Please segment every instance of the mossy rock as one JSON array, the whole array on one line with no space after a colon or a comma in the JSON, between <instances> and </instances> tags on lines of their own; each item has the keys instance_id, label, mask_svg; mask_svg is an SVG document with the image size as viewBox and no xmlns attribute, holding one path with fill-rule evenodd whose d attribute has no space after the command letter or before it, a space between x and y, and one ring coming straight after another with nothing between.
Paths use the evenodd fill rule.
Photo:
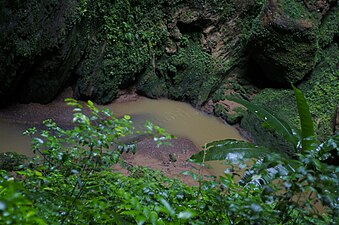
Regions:
<instances>
[{"instance_id":1,"label":"mossy rock","mask_svg":"<svg viewBox=\"0 0 339 225\"><path fill-rule=\"evenodd\" d=\"M337 44L333 44L325 49L321 50L318 56L319 60L319 63L308 77L301 83L299 87L303 92L305 96L308 101L310 110L314 120L314 124L318 135L320 139L325 139L329 136L333 134L334 126L332 119L334 118L336 112L336 108L339 104L339 70L338 72L339 64L339 50Z\"/></svg>"},{"instance_id":2,"label":"mossy rock","mask_svg":"<svg viewBox=\"0 0 339 225\"><path fill-rule=\"evenodd\" d=\"M166 80L165 82L164 77L158 77L154 70L154 68L148 68L142 75L139 80L137 84L137 89L140 94L147 96L151 98L167 97L168 95L168 89L166 85Z\"/></svg>"},{"instance_id":3,"label":"mossy rock","mask_svg":"<svg viewBox=\"0 0 339 225\"><path fill-rule=\"evenodd\" d=\"M223 105L218 103L214 105L214 115L215 115L222 118L224 120L229 124L232 125L239 123L243 117L245 113L245 111L243 107L237 107L231 112Z\"/></svg>"},{"instance_id":4,"label":"mossy rock","mask_svg":"<svg viewBox=\"0 0 339 225\"><path fill-rule=\"evenodd\" d=\"M164 55L161 59L157 61L154 68L150 67L140 79L137 85L139 91L150 97L159 96L165 96L177 100L188 101L195 105L201 105L209 98L210 94L216 90L224 76L225 72L221 62L219 62L201 48L199 41L194 41L194 37L189 37L189 43L175 54L171 55ZM153 70L153 74L149 73Z\"/></svg>"},{"instance_id":5,"label":"mossy rock","mask_svg":"<svg viewBox=\"0 0 339 225\"><path fill-rule=\"evenodd\" d=\"M290 83L294 83L303 79L303 77L313 69L316 63L316 59L318 48L318 28L320 21L320 16L315 13L311 13L302 2L288 0L288 1L277 0L279 1L269 1L264 9L260 19L253 29L253 34L249 43L250 54L252 59L259 64L267 79L274 83L281 85L286 85Z\"/></svg>"}]
</instances>

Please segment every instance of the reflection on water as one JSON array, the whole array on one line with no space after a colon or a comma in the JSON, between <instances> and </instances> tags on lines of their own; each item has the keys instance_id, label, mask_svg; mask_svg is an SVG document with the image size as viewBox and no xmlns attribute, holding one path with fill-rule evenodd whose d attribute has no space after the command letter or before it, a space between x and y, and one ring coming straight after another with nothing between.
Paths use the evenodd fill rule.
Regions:
<instances>
[{"instance_id":1,"label":"reflection on water","mask_svg":"<svg viewBox=\"0 0 339 225\"><path fill-rule=\"evenodd\" d=\"M9 122L5 122L0 120L0 152L15 152L27 155L30 156L34 154L30 151L30 138L21 134L30 126L26 125Z\"/></svg>"},{"instance_id":2,"label":"reflection on water","mask_svg":"<svg viewBox=\"0 0 339 225\"><path fill-rule=\"evenodd\" d=\"M188 104L164 99L154 100L140 97L137 101L135 101L124 103L115 103L105 106L113 111L115 116L119 117L126 114L130 114L137 127L139 127L147 120L148 120L166 129L167 132L179 137L183 137L193 141L198 148L211 141L230 138L235 139L242 139L242 138L236 129L220 121L214 117L205 114L195 109ZM29 138L22 135L22 132L34 123L46 118L41 118L38 115L35 121L24 121L26 124L10 122L5 122L0 119L0 152L13 151L26 154L31 155L30 148L30 142ZM22 114L26 113L25 106L24 104L21 110ZM53 105L47 109L53 112Z\"/></svg>"}]
</instances>

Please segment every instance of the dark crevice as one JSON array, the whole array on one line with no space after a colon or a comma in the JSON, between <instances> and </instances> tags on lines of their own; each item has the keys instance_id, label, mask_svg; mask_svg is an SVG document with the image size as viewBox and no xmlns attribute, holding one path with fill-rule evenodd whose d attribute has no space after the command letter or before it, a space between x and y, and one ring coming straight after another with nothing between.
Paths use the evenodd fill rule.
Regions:
<instances>
[{"instance_id":1,"label":"dark crevice","mask_svg":"<svg viewBox=\"0 0 339 225\"><path fill-rule=\"evenodd\" d=\"M177 24L178 29L179 27L180 32L184 34L187 33L193 33L202 32L203 28L192 24L187 24L179 21Z\"/></svg>"},{"instance_id":2,"label":"dark crevice","mask_svg":"<svg viewBox=\"0 0 339 225\"><path fill-rule=\"evenodd\" d=\"M248 77L249 82L260 89L269 88L280 88L288 86L289 87L288 85L284 86L285 85L275 83L271 81L266 77L264 72L261 67L261 66L252 59L249 59L248 62L248 68L246 74L247 79Z\"/></svg>"}]
</instances>

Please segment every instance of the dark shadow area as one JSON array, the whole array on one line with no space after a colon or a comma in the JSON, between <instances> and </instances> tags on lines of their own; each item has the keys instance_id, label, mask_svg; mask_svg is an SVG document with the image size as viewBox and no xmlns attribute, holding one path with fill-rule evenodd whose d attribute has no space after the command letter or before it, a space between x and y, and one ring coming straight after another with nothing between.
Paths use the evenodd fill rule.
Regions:
<instances>
[{"instance_id":1,"label":"dark shadow area","mask_svg":"<svg viewBox=\"0 0 339 225\"><path fill-rule=\"evenodd\" d=\"M187 24L179 21L177 24L177 26L179 29L181 33L193 33L202 32L202 27L192 24Z\"/></svg>"},{"instance_id":2,"label":"dark shadow area","mask_svg":"<svg viewBox=\"0 0 339 225\"><path fill-rule=\"evenodd\" d=\"M266 88L277 88L288 87L290 86L286 86L272 82L271 80L266 77L264 72L260 66L252 59L249 59L247 64L248 66L245 75L249 82L255 86L261 89Z\"/></svg>"},{"instance_id":3,"label":"dark shadow area","mask_svg":"<svg viewBox=\"0 0 339 225\"><path fill-rule=\"evenodd\" d=\"M334 40L334 44L335 43L339 44L339 35L335 35L333 42Z\"/></svg>"}]
</instances>

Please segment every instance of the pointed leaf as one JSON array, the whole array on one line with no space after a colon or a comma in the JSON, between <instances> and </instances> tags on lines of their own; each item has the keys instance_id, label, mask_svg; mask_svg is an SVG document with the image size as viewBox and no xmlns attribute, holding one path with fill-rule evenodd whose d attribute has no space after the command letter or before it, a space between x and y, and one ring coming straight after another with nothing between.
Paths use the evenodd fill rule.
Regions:
<instances>
[{"instance_id":1,"label":"pointed leaf","mask_svg":"<svg viewBox=\"0 0 339 225\"><path fill-rule=\"evenodd\" d=\"M317 145L317 141L314 137L316 136L313 126L313 123L310 111L306 100L302 92L294 86L292 85L294 91L297 104L298 112L300 118L301 126L301 135L302 151L314 149Z\"/></svg>"}]
</instances>

